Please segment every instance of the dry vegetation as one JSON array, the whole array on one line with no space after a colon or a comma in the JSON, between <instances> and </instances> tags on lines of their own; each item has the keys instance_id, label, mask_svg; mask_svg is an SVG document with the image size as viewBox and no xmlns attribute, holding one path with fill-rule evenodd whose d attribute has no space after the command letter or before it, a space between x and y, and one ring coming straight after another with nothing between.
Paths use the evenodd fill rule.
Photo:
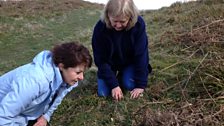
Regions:
<instances>
[{"instance_id":1,"label":"dry vegetation","mask_svg":"<svg viewBox=\"0 0 224 126\"><path fill-rule=\"evenodd\" d=\"M88 2L84 2L81 0L36 0L30 0L14 1L8 0L7 2L1 1L0 2L0 15L2 16L6 15L12 17L19 17L30 16L32 17L43 16L45 17L50 15L48 14L54 14L54 16L62 14L75 9L88 8L96 8L101 9L103 5L97 4L93 4Z\"/></svg>"},{"instance_id":2,"label":"dry vegetation","mask_svg":"<svg viewBox=\"0 0 224 126\"><path fill-rule=\"evenodd\" d=\"M159 99L154 102L150 102L145 105L135 113L136 125L145 126L220 126L224 125L224 52L224 17L223 13L224 1L220 0L215 1L200 1L199 3L207 8L205 12L200 12L203 10L195 9L192 10L191 15L197 13L197 18L184 17L184 21L192 23L189 29L185 28L175 26L170 29L164 31L159 38L159 43L153 43L152 46L158 49L158 47L167 48L172 47L174 50L169 53L173 55L182 57L182 59L161 70L162 72L175 67L185 67L187 74L176 79L175 83L167 87L164 81L151 86L149 91L154 98ZM176 90L180 96L180 100L176 101L166 99L162 99L164 93L170 93L170 90ZM180 5L181 4L177 3L172 5L169 11L175 10L176 15L182 14ZM181 19L177 19L182 16L177 16L174 18L169 18L166 23L174 24L179 23ZM199 60L195 66L190 62L195 60ZM222 6L222 9L218 8L214 9L214 12L209 8L219 7ZM152 109L152 106L161 106L156 109ZM137 123L141 117L142 123ZM210 15L214 13L217 15ZM187 68L183 65L189 66Z\"/></svg>"}]
</instances>

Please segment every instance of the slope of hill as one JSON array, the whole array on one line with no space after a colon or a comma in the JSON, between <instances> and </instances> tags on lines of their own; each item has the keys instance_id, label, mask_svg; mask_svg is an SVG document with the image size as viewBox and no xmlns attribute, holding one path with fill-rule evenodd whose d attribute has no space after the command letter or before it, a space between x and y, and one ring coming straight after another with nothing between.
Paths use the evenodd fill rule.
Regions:
<instances>
[{"instance_id":1,"label":"slope of hill","mask_svg":"<svg viewBox=\"0 0 224 126\"><path fill-rule=\"evenodd\" d=\"M92 67L85 75L85 80L73 91L67 96L54 114L50 122L52 126L106 126L171 126L182 125L192 126L190 125L206 126L211 125L220 126L224 125L224 59L224 0L202 0L202 1L183 3L175 3L168 7L157 10L140 12L147 24L147 32L149 37L150 61L153 67L153 73L149 77L148 87L145 91L144 96L136 100L129 99L129 93L127 92L123 101L119 102L115 102L110 98L99 98L96 94L97 87L96 80L96 68ZM91 50L91 38L93 26L99 18L101 12L102 6L85 2L78 0L40 0L38 1L8 2L0 1L0 75L16 67L31 61L32 57L38 52L42 50L51 48L54 44L67 41L80 41Z\"/></svg>"},{"instance_id":2,"label":"slope of hill","mask_svg":"<svg viewBox=\"0 0 224 126\"><path fill-rule=\"evenodd\" d=\"M224 0L214 0L212 1L207 1L191 2L183 4L179 3L175 3L168 8L163 8L157 11L149 11L144 13L145 20L148 22L148 28L149 36L151 36L151 43L149 48L151 49L151 61L154 66L154 74L151 79L152 84L149 89L150 94L160 101L171 99L172 104L168 104L157 107L153 111L150 107L142 112L145 113L143 124L148 125L199 125L203 126L212 125L223 125L223 102L224 77L223 79L224 71L224 49L223 51L224 43Z\"/></svg>"}]
</instances>

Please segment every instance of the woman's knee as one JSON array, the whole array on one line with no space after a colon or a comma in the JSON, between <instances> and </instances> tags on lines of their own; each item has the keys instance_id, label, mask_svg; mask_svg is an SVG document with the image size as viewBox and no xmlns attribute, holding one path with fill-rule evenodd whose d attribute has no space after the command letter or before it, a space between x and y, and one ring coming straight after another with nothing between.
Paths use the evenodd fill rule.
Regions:
<instances>
[{"instance_id":1,"label":"woman's knee","mask_svg":"<svg viewBox=\"0 0 224 126\"><path fill-rule=\"evenodd\" d=\"M128 67L123 71L122 82L122 83L125 89L126 88L128 90L133 90L135 87L134 78L133 80L134 72L133 67L131 66L129 67Z\"/></svg>"},{"instance_id":2,"label":"woman's knee","mask_svg":"<svg viewBox=\"0 0 224 126\"><path fill-rule=\"evenodd\" d=\"M124 88L130 91L134 89L135 87L134 80L131 78L124 78L123 80L123 84Z\"/></svg>"},{"instance_id":3,"label":"woman's knee","mask_svg":"<svg viewBox=\"0 0 224 126\"><path fill-rule=\"evenodd\" d=\"M98 93L97 91L98 95L98 96L102 97L106 97L110 95L110 91L108 86L106 85L105 81L101 79L97 79L98 87Z\"/></svg>"}]
</instances>

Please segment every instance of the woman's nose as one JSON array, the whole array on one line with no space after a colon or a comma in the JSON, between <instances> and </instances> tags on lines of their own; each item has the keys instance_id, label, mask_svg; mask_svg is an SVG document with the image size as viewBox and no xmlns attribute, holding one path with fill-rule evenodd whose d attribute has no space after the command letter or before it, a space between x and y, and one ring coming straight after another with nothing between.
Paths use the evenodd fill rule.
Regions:
<instances>
[{"instance_id":1,"label":"woman's nose","mask_svg":"<svg viewBox=\"0 0 224 126\"><path fill-rule=\"evenodd\" d=\"M119 22L117 22L116 25L116 27L121 27L121 23Z\"/></svg>"},{"instance_id":2,"label":"woman's nose","mask_svg":"<svg viewBox=\"0 0 224 126\"><path fill-rule=\"evenodd\" d=\"M78 78L79 80L83 80L84 78L83 72L82 74L81 72Z\"/></svg>"}]
</instances>

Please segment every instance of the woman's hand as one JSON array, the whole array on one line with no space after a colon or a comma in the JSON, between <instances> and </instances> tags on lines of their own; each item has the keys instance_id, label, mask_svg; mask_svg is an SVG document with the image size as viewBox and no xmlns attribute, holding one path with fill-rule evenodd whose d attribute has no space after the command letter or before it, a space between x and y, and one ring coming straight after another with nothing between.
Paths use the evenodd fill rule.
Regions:
<instances>
[{"instance_id":1,"label":"woman's hand","mask_svg":"<svg viewBox=\"0 0 224 126\"><path fill-rule=\"evenodd\" d=\"M140 88L136 88L134 89L130 92L132 100L133 99L138 98L144 91L144 89Z\"/></svg>"},{"instance_id":2,"label":"woman's hand","mask_svg":"<svg viewBox=\"0 0 224 126\"><path fill-rule=\"evenodd\" d=\"M117 101L121 100L123 98L123 94L121 88L118 86L112 89L112 97Z\"/></svg>"},{"instance_id":3,"label":"woman's hand","mask_svg":"<svg viewBox=\"0 0 224 126\"><path fill-rule=\"evenodd\" d=\"M37 119L37 122L32 126L47 126L47 121L44 117L43 115Z\"/></svg>"}]
</instances>

